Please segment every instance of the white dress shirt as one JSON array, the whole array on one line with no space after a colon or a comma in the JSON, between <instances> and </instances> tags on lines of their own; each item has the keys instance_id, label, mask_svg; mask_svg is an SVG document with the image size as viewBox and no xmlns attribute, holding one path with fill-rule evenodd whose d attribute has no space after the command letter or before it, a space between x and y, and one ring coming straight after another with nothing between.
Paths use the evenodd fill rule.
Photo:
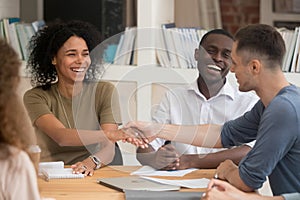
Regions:
<instances>
[{"instance_id":1,"label":"white dress shirt","mask_svg":"<svg viewBox=\"0 0 300 200\"><path fill-rule=\"evenodd\" d=\"M245 112L250 110L258 100L257 95L252 92L240 92L237 87L232 86L227 80L226 83L217 95L208 99L202 94L200 92L198 88L197 82L192 83L188 88L180 87L166 92L164 97L152 116L152 120L156 122L162 123L182 125L216 124L222 125L226 121L234 119L244 114ZM218 151L223 149L204 148L176 142L172 142L179 154L205 154ZM165 141L161 139L157 139L151 142L152 147L156 150L163 145ZM186 136L189 137L190 133L186 133ZM249 146L253 145L252 142Z\"/></svg>"}]
</instances>

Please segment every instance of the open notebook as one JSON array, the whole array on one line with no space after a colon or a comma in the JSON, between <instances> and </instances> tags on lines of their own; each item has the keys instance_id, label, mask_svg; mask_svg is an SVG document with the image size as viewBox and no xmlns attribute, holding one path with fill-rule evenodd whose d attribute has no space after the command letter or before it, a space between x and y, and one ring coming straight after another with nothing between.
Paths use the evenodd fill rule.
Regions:
<instances>
[{"instance_id":1,"label":"open notebook","mask_svg":"<svg viewBox=\"0 0 300 200\"><path fill-rule=\"evenodd\" d=\"M61 179L80 178L84 178L84 174L73 174L73 172L72 168L64 168L64 163L61 161L57 162L43 162L39 164L39 175L45 176L44 177L45 179L49 181L51 179Z\"/></svg>"}]
</instances>

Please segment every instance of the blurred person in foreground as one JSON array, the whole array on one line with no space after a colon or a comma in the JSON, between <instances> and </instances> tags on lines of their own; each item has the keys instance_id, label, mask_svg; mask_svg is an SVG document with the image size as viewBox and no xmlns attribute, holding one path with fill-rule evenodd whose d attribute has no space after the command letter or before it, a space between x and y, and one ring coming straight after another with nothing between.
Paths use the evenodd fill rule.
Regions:
<instances>
[{"instance_id":1,"label":"blurred person in foreground","mask_svg":"<svg viewBox=\"0 0 300 200\"><path fill-rule=\"evenodd\" d=\"M207 190L203 195L204 196L200 199L203 200L299 200L300 198L300 193L291 193L283 194L279 196L272 196L274 197L267 196L263 196L256 193L247 193L240 190L233 186L229 183L228 182L216 179L212 179L209 184Z\"/></svg>"},{"instance_id":2,"label":"blurred person in foreground","mask_svg":"<svg viewBox=\"0 0 300 200\"><path fill-rule=\"evenodd\" d=\"M0 164L1 168L0 179L0 199L11 200L17 199L28 200L35 200L40 199L37 181L36 171L27 151L30 144L33 144L34 140L34 131L32 127L17 91L18 84L20 79L19 74L21 63L17 54L4 40L0 38L0 125L1 129L0 134Z\"/></svg>"}]
</instances>

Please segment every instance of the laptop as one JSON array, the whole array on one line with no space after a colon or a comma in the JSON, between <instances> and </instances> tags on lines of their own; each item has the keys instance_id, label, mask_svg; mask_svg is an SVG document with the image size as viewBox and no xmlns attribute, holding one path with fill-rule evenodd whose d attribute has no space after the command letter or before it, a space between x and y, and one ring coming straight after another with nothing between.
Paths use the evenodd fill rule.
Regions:
<instances>
[{"instance_id":1,"label":"laptop","mask_svg":"<svg viewBox=\"0 0 300 200\"><path fill-rule=\"evenodd\" d=\"M163 184L161 183L155 182L141 178L138 176L129 176L127 177L123 177L103 178L98 178L97 181L100 184L123 192L126 190L130 190L149 191L172 191L179 190L181 186L176 186Z\"/></svg>"}]
</instances>

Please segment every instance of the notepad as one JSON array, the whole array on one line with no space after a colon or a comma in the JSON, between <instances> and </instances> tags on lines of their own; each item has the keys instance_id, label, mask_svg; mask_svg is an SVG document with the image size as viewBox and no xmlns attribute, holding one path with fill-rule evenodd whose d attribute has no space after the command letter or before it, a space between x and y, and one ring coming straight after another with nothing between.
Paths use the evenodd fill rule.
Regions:
<instances>
[{"instance_id":1,"label":"notepad","mask_svg":"<svg viewBox=\"0 0 300 200\"><path fill-rule=\"evenodd\" d=\"M51 179L65 179L84 178L84 174L73 174L73 169L71 168L64 168L64 162L62 161L59 161L55 162L41 162L39 165L39 175L41 175L45 177L45 179L49 181Z\"/></svg>"},{"instance_id":2,"label":"notepad","mask_svg":"<svg viewBox=\"0 0 300 200\"><path fill-rule=\"evenodd\" d=\"M73 174L73 169L71 168L65 168L63 169L46 169L42 171L43 175L45 176L46 180L55 179L71 179L84 178L84 174Z\"/></svg>"}]
</instances>

